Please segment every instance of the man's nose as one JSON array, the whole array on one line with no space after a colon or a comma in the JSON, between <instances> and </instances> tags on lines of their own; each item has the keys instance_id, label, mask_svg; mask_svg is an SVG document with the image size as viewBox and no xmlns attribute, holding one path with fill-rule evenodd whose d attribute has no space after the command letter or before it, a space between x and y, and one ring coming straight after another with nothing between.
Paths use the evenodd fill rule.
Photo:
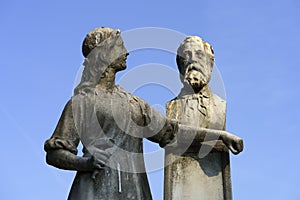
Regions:
<instances>
[{"instance_id":1,"label":"man's nose","mask_svg":"<svg viewBox=\"0 0 300 200\"><path fill-rule=\"evenodd\" d=\"M193 55L188 58L188 62L189 64L198 63L198 61L197 57L196 57Z\"/></svg>"}]
</instances>

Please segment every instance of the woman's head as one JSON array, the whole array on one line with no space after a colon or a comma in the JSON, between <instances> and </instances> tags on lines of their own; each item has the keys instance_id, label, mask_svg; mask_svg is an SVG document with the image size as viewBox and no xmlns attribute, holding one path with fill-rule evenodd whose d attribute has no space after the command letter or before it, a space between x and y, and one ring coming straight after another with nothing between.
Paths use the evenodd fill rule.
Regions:
<instances>
[{"instance_id":1,"label":"woman's head","mask_svg":"<svg viewBox=\"0 0 300 200\"><path fill-rule=\"evenodd\" d=\"M120 30L116 29L101 27L103 28L97 28L88 33L83 42L82 48L82 52L85 57L84 65L84 69L82 74L81 81L75 89L75 94L83 90L95 88L101 78L107 70L112 68L116 71L124 70L126 67L126 58L128 54L121 37Z\"/></svg>"}]
</instances>

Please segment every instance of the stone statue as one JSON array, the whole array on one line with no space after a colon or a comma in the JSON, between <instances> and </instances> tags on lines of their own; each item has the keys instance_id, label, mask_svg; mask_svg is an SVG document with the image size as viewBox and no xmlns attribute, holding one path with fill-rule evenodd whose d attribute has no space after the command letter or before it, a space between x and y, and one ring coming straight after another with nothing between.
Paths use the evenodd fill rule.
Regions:
<instances>
[{"instance_id":1,"label":"stone statue","mask_svg":"<svg viewBox=\"0 0 300 200\"><path fill-rule=\"evenodd\" d=\"M161 114L153 109L143 100L125 91L120 87L115 85L115 73L126 68L126 58L128 54L120 36L120 31L109 28L98 28L87 35L83 44L83 55L86 57L81 81L74 91L74 95L66 105L56 128L51 138L45 142L46 158L48 164L63 169L77 171L68 199L74 200L117 199L151 199L151 195L144 166L142 142L143 136L164 146L171 134L166 131L169 127L168 122ZM84 144L83 157L77 156L77 147L80 140ZM155 132L153 135L146 134Z\"/></svg>"},{"instance_id":2,"label":"stone statue","mask_svg":"<svg viewBox=\"0 0 300 200\"><path fill-rule=\"evenodd\" d=\"M166 148L165 166L165 187L164 194L166 200L181 199L198 199L228 200L232 199L228 149L220 137L223 133L212 135L207 135L199 140L198 135L192 132L185 143L182 139L178 139L177 143L174 147ZM196 36L188 36L179 46L176 59L182 82L184 86L178 96L167 104L167 117L175 119L181 124L189 125L206 129L207 132L215 132L218 130L225 130L226 108L226 102L218 96L212 92L208 84L210 80L214 62L214 53L211 45ZM234 154L238 154L243 148L242 140L239 140L238 147L230 149Z\"/></svg>"},{"instance_id":3,"label":"stone statue","mask_svg":"<svg viewBox=\"0 0 300 200\"><path fill-rule=\"evenodd\" d=\"M117 72L126 69L126 60L128 53L124 46L119 30L108 28L97 28L88 34L84 40L82 50L85 57L84 68L80 83L74 90L74 95L67 103L52 136L45 143L44 148L47 153L46 158L47 163L61 169L78 171L71 188L68 199L73 200L118 199L152 199L144 164L142 140L146 138L157 143L162 147L175 143L175 138L195 130L198 135L205 136L205 129L196 129L192 127L178 125L177 121L166 118L150 106L143 100L127 92L115 84L115 76ZM238 151L240 140L224 133L221 137L232 150ZM77 146L81 140L83 147L83 156L77 156ZM178 129L183 133L177 135Z\"/></svg>"}]
</instances>

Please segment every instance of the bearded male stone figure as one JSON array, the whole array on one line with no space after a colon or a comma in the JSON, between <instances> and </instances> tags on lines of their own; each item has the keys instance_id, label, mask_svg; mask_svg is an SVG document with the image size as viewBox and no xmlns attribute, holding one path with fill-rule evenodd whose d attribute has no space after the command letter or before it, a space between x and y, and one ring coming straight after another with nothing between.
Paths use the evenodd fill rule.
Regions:
<instances>
[{"instance_id":1,"label":"bearded male stone figure","mask_svg":"<svg viewBox=\"0 0 300 200\"><path fill-rule=\"evenodd\" d=\"M187 140L190 142L184 142L177 138L177 144L166 149L165 166L165 185L164 192L166 200L175 199L210 199L215 200L232 199L228 149L218 137L218 135L207 135L202 142L197 141L197 134L192 133ZM214 53L212 47L198 36L188 36L179 46L176 59L182 82L184 86L178 96L173 100L167 103L167 117L175 119L181 124L204 128L208 129L212 131L219 130L225 130L226 108L226 102L218 96L212 92L208 84L210 80L214 62ZM235 154L240 153L232 151Z\"/></svg>"}]
</instances>

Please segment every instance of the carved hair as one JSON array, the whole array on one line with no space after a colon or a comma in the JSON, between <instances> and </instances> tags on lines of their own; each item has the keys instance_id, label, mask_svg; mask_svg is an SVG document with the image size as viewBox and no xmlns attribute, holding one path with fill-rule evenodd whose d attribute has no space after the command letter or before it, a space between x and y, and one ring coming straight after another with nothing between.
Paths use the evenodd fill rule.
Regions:
<instances>
[{"instance_id":1,"label":"carved hair","mask_svg":"<svg viewBox=\"0 0 300 200\"><path fill-rule=\"evenodd\" d=\"M177 51L177 55L176 60L177 64L180 74L184 75L185 71L185 69L188 63L186 62L184 56L183 58L183 53L185 46L186 43L196 43L201 46L203 47L204 52L203 52L206 57L206 66L209 66L211 70L212 70L214 63L214 52L212 46L201 38L197 36L188 36L188 38L187 36L183 42L182 41Z\"/></svg>"},{"instance_id":2,"label":"carved hair","mask_svg":"<svg viewBox=\"0 0 300 200\"><path fill-rule=\"evenodd\" d=\"M114 30L115 29L107 28L101 27L103 28L97 28L88 33L85 38L82 45L82 52L84 57L87 57L88 55L95 47L106 39L109 38Z\"/></svg>"}]
</instances>

